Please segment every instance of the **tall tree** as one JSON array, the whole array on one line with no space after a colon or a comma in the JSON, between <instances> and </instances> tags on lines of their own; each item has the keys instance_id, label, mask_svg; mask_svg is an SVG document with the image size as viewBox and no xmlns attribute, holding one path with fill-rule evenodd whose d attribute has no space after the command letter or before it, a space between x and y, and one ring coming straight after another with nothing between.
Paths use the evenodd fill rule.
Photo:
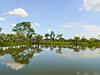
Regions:
<instances>
[{"instance_id":1,"label":"tall tree","mask_svg":"<svg viewBox=\"0 0 100 75\"><path fill-rule=\"evenodd\" d=\"M31 27L31 23L29 22L20 22L22 23L18 23L13 29L14 32L22 34L26 37L27 36L31 38L34 33L35 35L35 32L33 28Z\"/></svg>"},{"instance_id":2,"label":"tall tree","mask_svg":"<svg viewBox=\"0 0 100 75\"><path fill-rule=\"evenodd\" d=\"M33 28L30 28L27 35L31 40L32 36L36 34Z\"/></svg>"},{"instance_id":3,"label":"tall tree","mask_svg":"<svg viewBox=\"0 0 100 75\"><path fill-rule=\"evenodd\" d=\"M79 40L80 42L80 37L75 36L74 38L76 46L77 45L78 45Z\"/></svg>"},{"instance_id":4,"label":"tall tree","mask_svg":"<svg viewBox=\"0 0 100 75\"><path fill-rule=\"evenodd\" d=\"M54 31L51 31L50 36L50 38L54 40L55 36L55 35Z\"/></svg>"}]
</instances>

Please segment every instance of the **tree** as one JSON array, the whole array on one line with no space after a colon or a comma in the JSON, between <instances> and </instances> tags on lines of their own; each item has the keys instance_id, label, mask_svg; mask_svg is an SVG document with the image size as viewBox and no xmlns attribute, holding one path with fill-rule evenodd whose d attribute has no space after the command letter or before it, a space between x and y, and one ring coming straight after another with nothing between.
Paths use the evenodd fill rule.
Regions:
<instances>
[{"instance_id":1,"label":"tree","mask_svg":"<svg viewBox=\"0 0 100 75\"><path fill-rule=\"evenodd\" d=\"M0 34L0 42L4 42L6 37L4 33Z\"/></svg>"},{"instance_id":2,"label":"tree","mask_svg":"<svg viewBox=\"0 0 100 75\"><path fill-rule=\"evenodd\" d=\"M25 37L29 36L27 37L32 37L33 34L35 34L35 32L33 28L31 27L31 23L29 22L22 22L20 23L19 23L14 27L12 31L15 31L13 32L24 34Z\"/></svg>"},{"instance_id":3,"label":"tree","mask_svg":"<svg viewBox=\"0 0 100 75\"><path fill-rule=\"evenodd\" d=\"M50 38L54 40L55 36L55 35L54 31L51 31L50 36Z\"/></svg>"},{"instance_id":4,"label":"tree","mask_svg":"<svg viewBox=\"0 0 100 75\"><path fill-rule=\"evenodd\" d=\"M63 34L57 34L56 38L58 38L60 40L63 38L62 35Z\"/></svg>"},{"instance_id":5,"label":"tree","mask_svg":"<svg viewBox=\"0 0 100 75\"><path fill-rule=\"evenodd\" d=\"M76 46L80 40L80 37L75 36L74 38L75 42Z\"/></svg>"},{"instance_id":6,"label":"tree","mask_svg":"<svg viewBox=\"0 0 100 75\"><path fill-rule=\"evenodd\" d=\"M89 40L91 43L96 42L99 40L95 38L90 38Z\"/></svg>"},{"instance_id":7,"label":"tree","mask_svg":"<svg viewBox=\"0 0 100 75\"><path fill-rule=\"evenodd\" d=\"M0 28L0 33L2 30L2 28Z\"/></svg>"},{"instance_id":8,"label":"tree","mask_svg":"<svg viewBox=\"0 0 100 75\"><path fill-rule=\"evenodd\" d=\"M43 36L39 35L41 34L36 34L34 38L34 39L37 43L41 42L39 41L42 40Z\"/></svg>"},{"instance_id":9,"label":"tree","mask_svg":"<svg viewBox=\"0 0 100 75\"><path fill-rule=\"evenodd\" d=\"M84 37L82 37L81 41L84 42L89 42L87 41L89 40Z\"/></svg>"},{"instance_id":10,"label":"tree","mask_svg":"<svg viewBox=\"0 0 100 75\"><path fill-rule=\"evenodd\" d=\"M27 35L28 37L28 38L32 39L32 36L36 34L34 30L35 29L30 28Z\"/></svg>"},{"instance_id":11,"label":"tree","mask_svg":"<svg viewBox=\"0 0 100 75\"><path fill-rule=\"evenodd\" d=\"M15 39L15 35L13 34L7 34L5 40L8 41L14 41Z\"/></svg>"},{"instance_id":12,"label":"tree","mask_svg":"<svg viewBox=\"0 0 100 75\"><path fill-rule=\"evenodd\" d=\"M74 37L74 40L79 41L80 39L80 37Z\"/></svg>"},{"instance_id":13,"label":"tree","mask_svg":"<svg viewBox=\"0 0 100 75\"><path fill-rule=\"evenodd\" d=\"M24 34L20 33L17 32L15 35L16 41L25 41L25 37Z\"/></svg>"},{"instance_id":14,"label":"tree","mask_svg":"<svg viewBox=\"0 0 100 75\"><path fill-rule=\"evenodd\" d=\"M49 39L49 33L46 33L45 35L45 39Z\"/></svg>"}]
</instances>

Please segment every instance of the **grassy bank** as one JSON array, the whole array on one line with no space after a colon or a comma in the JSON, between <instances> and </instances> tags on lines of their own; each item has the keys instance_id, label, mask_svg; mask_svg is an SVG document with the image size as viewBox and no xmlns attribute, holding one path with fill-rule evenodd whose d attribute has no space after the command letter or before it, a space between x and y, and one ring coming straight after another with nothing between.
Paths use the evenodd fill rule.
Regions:
<instances>
[{"instance_id":1,"label":"grassy bank","mask_svg":"<svg viewBox=\"0 0 100 75\"><path fill-rule=\"evenodd\" d=\"M67 45L65 46L79 46L77 45L82 46L95 46L100 47L100 42L91 42L93 43L89 42L76 42L78 43L74 42L72 42L68 41L70 42L66 41L43 41L33 42L29 41L31 42L27 41L21 41L23 42L18 41L20 42L2 42L1 41L0 46L12 46L25 45L52 45L63 46Z\"/></svg>"},{"instance_id":2,"label":"grassy bank","mask_svg":"<svg viewBox=\"0 0 100 75\"><path fill-rule=\"evenodd\" d=\"M1 41L0 46L12 46L25 45L32 45L32 42L2 42Z\"/></svg>"}]
</instances>

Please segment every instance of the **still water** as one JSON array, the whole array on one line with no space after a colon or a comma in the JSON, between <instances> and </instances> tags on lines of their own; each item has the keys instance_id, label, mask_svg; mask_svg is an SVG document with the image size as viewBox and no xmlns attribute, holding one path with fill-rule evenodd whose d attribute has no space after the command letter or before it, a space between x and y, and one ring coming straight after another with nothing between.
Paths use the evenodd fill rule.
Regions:
<instances>
[{"instance_id":1,"label":"still water","mask_svg":"<svg viewBox=\"0 0 100 75\"><path fill-rule=\"evenodd\" d=\"M59 47L55 47L49 46L51 47L37 46L28 46L30 47L24 46L16 46L12 47L0 47L0 75L100 75L100 48L73 48Z\"/></svg>"}]
</instances>

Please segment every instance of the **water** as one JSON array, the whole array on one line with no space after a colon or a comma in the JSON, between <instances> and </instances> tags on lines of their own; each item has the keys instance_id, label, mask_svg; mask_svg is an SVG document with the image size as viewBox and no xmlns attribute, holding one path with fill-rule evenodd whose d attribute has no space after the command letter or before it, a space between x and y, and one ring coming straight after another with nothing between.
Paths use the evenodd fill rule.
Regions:
<instances>
[{"instance_id":1,"label":"water","mask_svg":"<svg viewBox=\"0 0 100 75\"><path fill-rule=\"evenodd\" d=\"M100 50L98 47L97 49L91 48L80 49L76 48L53 47L49 47L29 46L31 47L23 46L18 46L14 47L1 47L0 50L0 75L100 75Z\"/></svg>"}]
</instances>

